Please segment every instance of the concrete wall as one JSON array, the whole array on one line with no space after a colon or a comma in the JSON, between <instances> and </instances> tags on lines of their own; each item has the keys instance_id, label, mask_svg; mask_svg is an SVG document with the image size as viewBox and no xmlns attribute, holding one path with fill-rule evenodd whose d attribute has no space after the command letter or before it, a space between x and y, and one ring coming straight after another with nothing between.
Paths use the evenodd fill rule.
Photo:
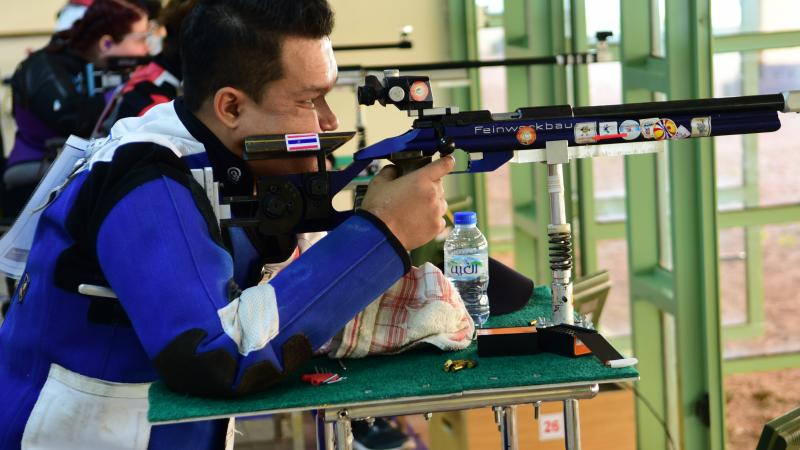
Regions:
<instances>
[{"instance_id":1,"label":"concrete wall","mask_svg":"<svg viewBox=\"0 0 800 450\"><path fill-rule=\"evenodd\" d=\"M0 57L0 78L8 77L20 61L25 58L27 52L42 47L47 41L48 37L30 37L2 38L2 36L14 33L46 32L54 28L57 11L65 4L66 0L35 0L31 2L25 2L17 0L0 0ZM0 87L0 124L6 152L10 150L10 146L13 140L14 123L9 114L11 104L9 91L4 87Z\"/></svg>"},{"instance_id":2,"label":"concrete wall","mask_svg":"<svg viewBox=\"0 0 800 450\"><path fill-rule=\"evenodd\" d=\"M53 28L55 24L55 17L57 12L66 2L66 0L35 0L28 2L16 0L0 0L0 7L4 13L0 17L0 33L16 32L40 30L48 30Z\"/></svg>"}]
</instances>

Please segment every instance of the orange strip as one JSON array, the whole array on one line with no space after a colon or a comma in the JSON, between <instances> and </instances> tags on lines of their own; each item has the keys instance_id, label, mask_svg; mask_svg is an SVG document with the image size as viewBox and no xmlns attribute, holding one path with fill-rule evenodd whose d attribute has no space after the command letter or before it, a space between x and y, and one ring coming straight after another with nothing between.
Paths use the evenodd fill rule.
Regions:
<instances>
[{"instance_id":1,"label":"orange strip","mask_svg":"<svg viewBox=\"0 0 800 450\"><path fill-rule=\"evenodd\" d=\"M485 335L502 335L515 334L536 332L536 326L528 326L526 327L514 327L500 328L478 329L477 332L478 336Z\"/></svg>"}]
</instances>

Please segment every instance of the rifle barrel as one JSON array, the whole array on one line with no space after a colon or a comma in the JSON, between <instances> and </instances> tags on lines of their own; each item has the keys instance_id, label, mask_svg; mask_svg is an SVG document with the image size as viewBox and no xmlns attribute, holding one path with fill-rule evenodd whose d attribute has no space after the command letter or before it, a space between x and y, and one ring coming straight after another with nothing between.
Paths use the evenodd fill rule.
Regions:
<instances>
[{"instance_id":1,"label":"rifle barrel","mask_svg":"<svg viewBox=\"0 0 800 450\"><path fill-rule=\"evenodd\" d=\"M579 107L572 108L575 117L591 118L606 116L626 115L641 116L662 116L666 114L681 115L689 115L701 110L706 115L717 113L723 113L753 111L783 111L785 100L783 94L770 94L766 95L739 96L735 97L669 101L597 106Z\"/></svg>"}]
</instances>

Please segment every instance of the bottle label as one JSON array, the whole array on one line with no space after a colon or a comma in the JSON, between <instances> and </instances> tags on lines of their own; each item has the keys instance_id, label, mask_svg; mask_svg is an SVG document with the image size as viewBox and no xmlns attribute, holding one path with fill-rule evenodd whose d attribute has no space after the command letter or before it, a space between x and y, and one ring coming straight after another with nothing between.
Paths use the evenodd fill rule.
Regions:
<instances>
[{"instance_id":1,"label":"bottle label","mask_svg":"<svg viewBox=\"0 0 800 450\"><path fill-rule=\"evenodd\" d=\"M445 262L445 275L452 280L461 281L471 280L478 277L486 276L487 272L487 258L480 255L450 255Z\"/></svg>"}]
</instances>

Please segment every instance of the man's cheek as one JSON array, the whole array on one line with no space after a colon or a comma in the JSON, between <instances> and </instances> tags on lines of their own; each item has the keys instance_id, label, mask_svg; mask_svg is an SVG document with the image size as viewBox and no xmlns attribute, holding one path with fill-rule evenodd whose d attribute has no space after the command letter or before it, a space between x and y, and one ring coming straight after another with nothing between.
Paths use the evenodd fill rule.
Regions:
<instances>
[{"instance_id":1,"label":"man's cheek","mask_svg":"<svg viewBox=\"0 0 800 450\"><path fill-rule=\"evenodd\" d=\"M312 109L303 109L292 117L292 123L290 127L287 127L287 133L317 133L321 132L319 121L316 111Z\"/></svg>"}]
</instances>

